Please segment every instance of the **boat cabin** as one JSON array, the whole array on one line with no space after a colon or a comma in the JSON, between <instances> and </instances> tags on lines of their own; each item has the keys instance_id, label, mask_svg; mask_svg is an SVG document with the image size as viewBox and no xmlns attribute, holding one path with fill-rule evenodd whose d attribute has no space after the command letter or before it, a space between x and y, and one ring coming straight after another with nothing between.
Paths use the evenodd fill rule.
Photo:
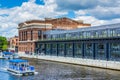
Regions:
<instances>
[{"instance_id":1,"label":"boat cabin","mask_svg":"<svg viewBox=\"0 0 120 80\"><path fill-rule=\"evenodd\" d=\"M12 59L13 57L13 53L11 52L6 52L6 51L2 53L3 58L8 59Z\"/></svg>"},{"instance_id":2,"label":"boat cabin","mask_svg":"<svg viewBox=\"0 0 120 80\"><path fill-rule=\"evenodd\" d=\"M28 60L18 59L12 59L14 60L9 60L9 66L8 71L9 71L17 75L24 75L22 76L27 75L33 75L35 71L34 66L30 66Z\"/></svg>"}]
</instances>

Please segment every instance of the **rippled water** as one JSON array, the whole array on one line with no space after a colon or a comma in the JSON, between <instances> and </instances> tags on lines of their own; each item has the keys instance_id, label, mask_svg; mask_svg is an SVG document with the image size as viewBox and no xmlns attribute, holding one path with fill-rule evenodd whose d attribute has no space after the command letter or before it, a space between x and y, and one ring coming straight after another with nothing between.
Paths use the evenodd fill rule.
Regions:
<instances>
[{"instance_id":1,"label":"rippled water","mask_svg":"<svg viewBox=\"0 0 120 80\"><path fill-rule=\"evenodd\" d=\"M17 76L12 75L9 73L1 69L2 68L6 66L7 66L8 62L9 61L4 60L0 60L0 80L120 80L120 71L116 71L103 69L95 68L88 67L75 65L67 64L60 63L47 61L41 60L29 59L31 65L34 65L36 67L36 71L40 72L39 73L38 75L30 76L19 77Z\"/></svg>"}]
</instances>

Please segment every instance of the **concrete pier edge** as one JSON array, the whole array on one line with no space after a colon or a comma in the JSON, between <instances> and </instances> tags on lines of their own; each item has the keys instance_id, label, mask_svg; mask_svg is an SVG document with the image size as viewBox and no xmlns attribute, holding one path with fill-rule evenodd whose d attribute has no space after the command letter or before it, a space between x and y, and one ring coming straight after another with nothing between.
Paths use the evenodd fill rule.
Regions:
<instances>
[{"instance_id":1,"label":"concrete pier edge","mask_svg":"<svg viewBox=\"0 0 120 80\"><path fill-rule=\"evenodd\" d=\"M70 64L83 66L92 67L98 68L107 69L113 70L120 71L120 62L116 61L112 61L98 60L89 59L75 58L69 57L55 56L41 55L37 56L39 55L27 55L23 53L19 53L20 58L21 57L32 58L43 60L57 62Z\"/></svg>"}]
</instances>

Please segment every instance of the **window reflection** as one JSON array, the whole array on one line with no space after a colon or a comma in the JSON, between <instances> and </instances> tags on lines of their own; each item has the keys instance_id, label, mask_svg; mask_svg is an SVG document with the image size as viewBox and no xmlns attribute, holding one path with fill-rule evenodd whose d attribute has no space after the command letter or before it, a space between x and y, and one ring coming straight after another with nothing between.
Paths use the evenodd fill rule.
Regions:
<instances>
[{"instance_id":1,"label":"window reflection","mask_svg":"<svg viewBox=\"0 0 120 80\"><path fill-rule=\"evenodd\" d=\"M60 56L64 56L64 43L59 43L58 46L58 55Z\"/></svg>"},{"instance_id":2,"label":"window reflection","mask_svg":"<svg viewBox=\"0 0 120 80\"><path fill-rule=\"evenodd\" d=\"M120 43L111 43L110 48L111 46L110 53L110 60L120 60Z\"/></svg>"},{"instance_id":3,"label":"window reflection","mask_svg":"<svg viewBox=\"0 0 120 80\"><path fill-rule=\"evenodd\" d=\"M71 57L73 56L73 47L72 43L66 43L66 56Z\"/></svg>"},{"instance_id":4,"label":"window reflection","mask_svg":"<svg viewBox=\"0 0 120 80\"><path fill-rule=\"evenodd\" d=\"M95 44L97 45L96 54L96 59L106 59L105 50L105 44L103 43L98 43L100 44Z\"/></svg>"},{"instance_id":5,"label":"window reflection","mask_svg":"<svg viewBox=\"0 0 120 80\"><path fill-rule=\"evenodd\" d=\"M84 49L85 53L85 56L83 57L88 58L93 58L93 52L92 43L87 43L89 44L85 44L85 51Z\"/></svg>"},{"instance_id":6,"label":"window reflection","mask_svg":"<svg viewBox=\"0 0 120 80\"><path fill-rule=\"evenodd\" d=\"M80 43L76 43L74 44L75 50L74 49L75 52L75 57L82 57L82 44Z\"/></svg>"}]
</instances>

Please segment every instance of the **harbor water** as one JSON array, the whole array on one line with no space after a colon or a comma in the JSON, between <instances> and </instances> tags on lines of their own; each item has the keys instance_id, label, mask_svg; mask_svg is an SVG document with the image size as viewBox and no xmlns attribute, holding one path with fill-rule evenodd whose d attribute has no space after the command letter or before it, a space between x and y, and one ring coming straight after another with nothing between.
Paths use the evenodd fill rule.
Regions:
<instances>
[{"instance_id":1,"label":"harbor water","mask_svg":"<svg viewBox=\"0 0 120 80\"><path fill-rule=\"evenodd\" d=\"M38 73L37 75L29 76L22 76L24 77L15 76L6 71L5 69L8 65L8 60L0 59L0 80L120 80L120 71L117 71L105 69L95 68L82 66L76 65L67 64L55 62L46 61L42 60L32 59L25 58L28 59L30 61L30 65L34 65L36 69L36 70Z\"/></svg>"}]
</instances>

